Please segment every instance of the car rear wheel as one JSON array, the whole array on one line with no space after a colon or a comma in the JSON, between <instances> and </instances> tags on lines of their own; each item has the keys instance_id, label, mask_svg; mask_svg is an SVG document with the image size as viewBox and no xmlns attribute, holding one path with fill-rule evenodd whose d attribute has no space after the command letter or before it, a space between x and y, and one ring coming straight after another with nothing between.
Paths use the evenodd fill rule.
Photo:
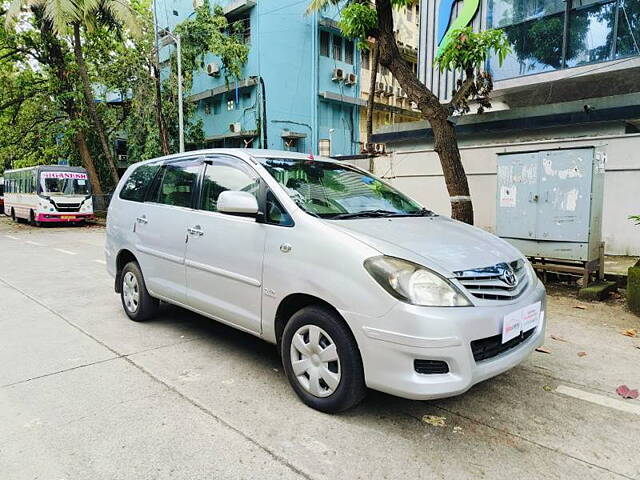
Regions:
<instances>
[{"instance_id":1,"label":"car rear wheel","mask_svg":"<svg viewBox=\"0 0 640 480\"><path fill-rule=\"evenodd\" d=\"M145 321L155 316L159 305L159 301L151 296L147 290L141 270L137 262L130 262L125 265L120 277L121 281L121 297L123 308L130 319L136 321Z\"/></svg>"},{"instance_id":2,"label":"car rear wheel","mask_svg":"<svg viewBox=\"0 0 640 480\"><path fill-rule=\"evenodd\" d=\"M286 375L294 390L301 400L310 407L328 413L340 412L356 406L366 396L366 390L361 357L356 343L350 331L340 317L329 309L319 306L306 307L295 313L285 327L280 347L282 360Z\"/></svg>"}]
</instances>

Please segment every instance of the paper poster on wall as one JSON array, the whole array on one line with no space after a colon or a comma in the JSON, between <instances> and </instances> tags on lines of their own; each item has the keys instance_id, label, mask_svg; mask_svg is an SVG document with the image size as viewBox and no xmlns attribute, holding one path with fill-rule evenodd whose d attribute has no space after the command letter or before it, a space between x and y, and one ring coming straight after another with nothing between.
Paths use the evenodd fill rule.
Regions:
<instances>
[{"instance_id":1,"label":"paper poster on wall","mask_svg":"<svg viewBox=\"0 0 640 480\"><path fill-rule=\"evenodd\" d=\"M500 192L500 207L512 208L516 207L516 198L517 190L515 186L502 186Z\"/></svg>"}]
</instances>

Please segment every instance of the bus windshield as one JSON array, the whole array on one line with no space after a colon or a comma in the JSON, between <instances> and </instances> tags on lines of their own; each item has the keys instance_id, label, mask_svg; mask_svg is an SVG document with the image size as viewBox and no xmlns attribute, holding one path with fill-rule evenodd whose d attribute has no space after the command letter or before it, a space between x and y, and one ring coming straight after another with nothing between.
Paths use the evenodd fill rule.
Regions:
<instances>
[{"instance_id":1,"label":"bus windshield","mask_svg":"<svg viewBox=\"0 0 640 480\"><path fill-rule=\"evenodd\" d=\"M89 195L89 188L88 177L86 173L72 172L43 172L41 175L41 181L42 193L47 194L72 195Z\"/></svg>"}]
</instances>

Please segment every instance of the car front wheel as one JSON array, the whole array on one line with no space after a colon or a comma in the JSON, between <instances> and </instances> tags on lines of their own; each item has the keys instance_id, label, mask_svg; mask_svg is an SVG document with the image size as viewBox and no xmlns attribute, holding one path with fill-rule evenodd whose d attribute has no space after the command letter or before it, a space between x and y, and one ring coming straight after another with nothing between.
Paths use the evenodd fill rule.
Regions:
<instances>
[{"instance_id":1,"label":"car front wheel","mask_svg":"<svg viewBox=\"0 0 640 480\"><path fill-rule=\"evenodd\" d=\"M280 347L283 365L288 379L296 393L303 402L314 409L329 413L341 412L357 405L366 396L366 390L361 357L353 335L339 316L329 309L318 306L306 307L295 313L285 327Z\"/></svg>"},{"instance_id":2,"label":"car front wheel","mask_svg":"<svg viewBox=\"0 0 640 480\"><path fill-rule=\"evenodd\" d=\"M129 262L123 269L121 276L121 297L123 308L130 319L136 321L144 321L153 317L156 313L159 303L159 301L151 296L147 290L142 273L139 266L136 262Z\"/></svg>"}]
</instances>

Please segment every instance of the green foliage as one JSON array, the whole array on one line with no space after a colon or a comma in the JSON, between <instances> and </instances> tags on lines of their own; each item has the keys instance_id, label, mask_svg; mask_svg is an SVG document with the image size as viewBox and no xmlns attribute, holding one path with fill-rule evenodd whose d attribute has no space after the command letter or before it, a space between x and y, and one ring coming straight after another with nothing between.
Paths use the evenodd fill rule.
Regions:
<instances>
[{"instance_id":1,"label":"green foliage","mask_svg":"<svg viewBox=\"0 0 640 480\"><path fill-rule=\"evenodd\" d=\"M342 9L339 26L345 36L358 41L360 48L368 46L367 38L370 31L377 27L378 20L376 11L370 4L352 3Z\"/></svg>"},{"instance_id":2,"label":"green foliage","mask_svg":"<svg viewBox=\"0 0 640 480\"><path fill-rule=\"evenodd\" d=\"M221 63L222 69L226 78L242 78L242 68L248 59L249 47L243 42L243 25L239 22L229 24L221 7L217 5L212 9L209 2L205 0L204 4L195 10L195 15L179 24L173 33L181 35L182 45L182 59L187 85L191 84L192 73L204 67L206 55L210 53L218 57Z\"/></svg>"},{"instance_id":3,"label":"green foliage","mask_svg":"<svg viewBox=\"0 0 640 480\"><path fill-rule=\"evenodd\" d=\"M506 57L510 52L511 48L508 39L502 30L498 29L487 30L477 33L473 31L472 27L461 28L451 32L452 41L447 45L436 59L435 63L441 71L447 71L475 69L481 69L492 53L497 56L500 66L504 61Z\"/></svg>"},{"instance_id":4,"label":"green foliage","mask_svg":"<svg viewBox=\"0 0 640 480\"><path fill-rule=\"evenodd\" d=\"M629 219L635 222L636 225L640 225L640 215L633 215L635 216L630 216Z\"/></svg>"}]
</instances>

